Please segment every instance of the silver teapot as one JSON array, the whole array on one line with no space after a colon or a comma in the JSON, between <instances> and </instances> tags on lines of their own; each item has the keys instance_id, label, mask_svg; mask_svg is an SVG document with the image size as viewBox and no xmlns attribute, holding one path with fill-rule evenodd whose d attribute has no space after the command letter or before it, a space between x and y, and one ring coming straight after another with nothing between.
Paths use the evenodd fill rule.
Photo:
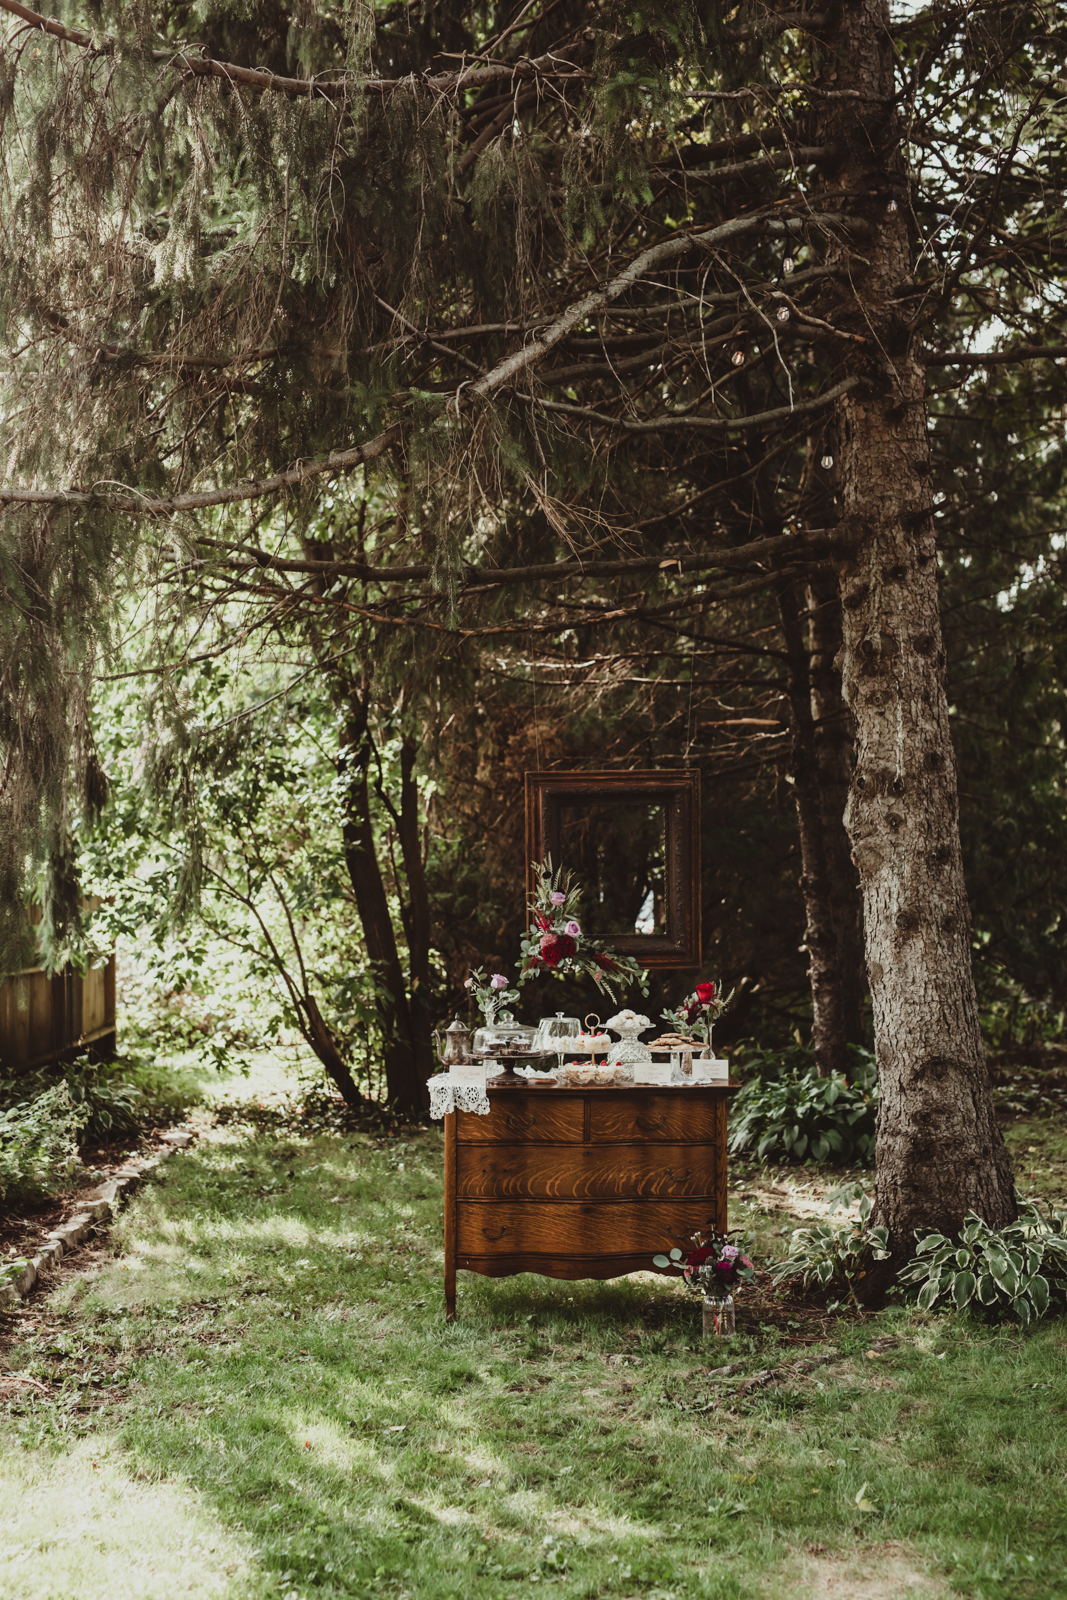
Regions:
<instances>
[{"instance_id":1,"label":"silver teapot","mask_svg":"<svg viewBox=\"0 0 1067 1600\"><path fill-rule=\"evenodd\" d=\"M447 1069L451 1066L465 1063L470 1060L469 1043L470 1036L468 1028L457 1016L444 1031L444 1044L442 1049L442 1041L440 1032L434 1029L433 1036L439 1062Z\"/></svg>"}]
</instances>

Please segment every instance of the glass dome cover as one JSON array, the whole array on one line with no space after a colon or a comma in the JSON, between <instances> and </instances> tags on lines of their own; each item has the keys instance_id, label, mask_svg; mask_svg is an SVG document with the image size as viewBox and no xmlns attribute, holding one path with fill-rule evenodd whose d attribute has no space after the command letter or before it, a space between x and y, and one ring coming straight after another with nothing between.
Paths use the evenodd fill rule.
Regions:
<instances>
[{"instance_id":1,"label":"glass dome cover","mask_svg":"<svg viewBox=\"0 0 1067 1600\"><path fill-rule=\"evenodd\" d=\"M472 1047L476 1053L491 1055L524 1055L534 1052L538 1029L518 1023L511 1012L503 1012L493 1023L476 1030Z\"/></svg>"},{"instance_id":2,"label":"glass dome cover","mask_svg":"<svg viewBox=\"0 0 1067 1600\"><path fill-rule=\"evenodd\" d=\"M554 1016L541 1018L537 1033L537 1044L546 1051L554 1051L561 1053L557 1041L572 1039L581 1032L581 1024L579 1018L566 1016L563 1012L557 1012Z\"/></svg>"}]
</instances>

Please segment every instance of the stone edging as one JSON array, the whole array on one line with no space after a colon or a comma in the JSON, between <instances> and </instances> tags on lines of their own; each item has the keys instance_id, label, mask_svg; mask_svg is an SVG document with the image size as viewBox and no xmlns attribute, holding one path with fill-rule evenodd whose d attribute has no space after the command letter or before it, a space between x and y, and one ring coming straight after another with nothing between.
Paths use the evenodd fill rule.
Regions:
<instances>
[{"instance_id":1,"label":"stone edging","mask_svg":"<svg viewBox=\"0 0 1067 1600\"><path fill-rule=\"evenodd\" d=\"M84 1240L95 1222L109 1219L117 1210L122 1199L136 1190L142 1179L152 1173L177 1150L185 1149L192 1143L193 1133L185 1129L173 1129L162 1135L160 1148L152 1157L130 1160L107 1181L77 1204L75 1212L68 1220L49 1233L17 1279L0 1288L0 1308L18 1305L31 1291L44 1271L53 1266Z\"/></svg>"}]
</instances>

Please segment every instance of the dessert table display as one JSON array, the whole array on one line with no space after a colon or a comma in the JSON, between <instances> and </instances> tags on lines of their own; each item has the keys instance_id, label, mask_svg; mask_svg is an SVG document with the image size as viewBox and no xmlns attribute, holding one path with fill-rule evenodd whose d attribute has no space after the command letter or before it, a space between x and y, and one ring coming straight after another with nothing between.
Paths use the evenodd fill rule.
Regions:
<instances>
[{"instance_id":1,"label":"dessert table display","mask_svg":"<svg viewBox=\"0 0 1067 1600\"><path fill-rule=\"evenodd\" d=\"M666 1247L687 1248L694 1234L711 1227L724 1234L727 1228L726 1113L734 1083L634 1084L569 1088L527 1078L519 1087L487 1087L449 1075L451 1109L445 1111L445 1298L447 1319L455 1318L457 1269L498 1277L529 1271L560 1279L607 1278L649 1268L653 1249Z\"/></svg>"},{"instance_id":2,"label":"dessert table display","mask_svg":"<svg viewBox=\"0 0 1067 1600\"><path fill-rule=\"evenodd\" d=\"M727 1105L735 1086L711 1050L711 1022L726 1006L714 984L704 984L677 1009L663 1014L673 1031L647 1044L640 1037L654 1028L648 1016L624 1008L603 1023L592 1013L582 1022L561 1012L526 1028L503 1009L531 980L582 979L616 1005L619 991L635 985L647 996L648 973L629 950L590 936L573 872L553 868L551 857L531 860L528 932L521 942L516 989L505 974L473 969L465 985L484 1022L474 1033L457 1018L437 1040L444 1073L429 1081L431 1115L445 1123L445 1301L448 1320L455 1318L458 1269L498 1278L527 1271L561 1279L605 1278L651 1268L654 1251L683 1252L708 1230L724 1236L727 1228L726 1155ZM698 902L677 893L678 862L699 866L697 852L681 852L687 830L671 832L669 913L664 934L636 940L640 953L660 951L655 964L693 968L699 961ZM644 774L638 796L662 806L664 793L678 791L679 803L697 792L691 775ZM654 922L656 895L641 882L640 889Z\"/></svg>"}]
</instances>

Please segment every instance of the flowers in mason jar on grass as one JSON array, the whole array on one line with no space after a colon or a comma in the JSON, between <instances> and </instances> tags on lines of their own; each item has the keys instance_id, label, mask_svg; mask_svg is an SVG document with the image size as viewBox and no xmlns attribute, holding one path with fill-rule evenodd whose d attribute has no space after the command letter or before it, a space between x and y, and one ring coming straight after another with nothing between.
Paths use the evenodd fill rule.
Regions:
<instances>
[{"instance_id":1,"label":"flowers in mason jar on grass","mask_svg":"<svg viewBox=\"0 0 1067 1600\"><path fill-rule=\"evenodd\" d=\"M703 1297L722 1298L755 1272L753 1263L737 1244L731 1243L729 1235L712 1231L694 1234L691 1241L692 1247L688 1254L677 1248L653 1257L653 1264L659 1268L679 1271L688 1290Z\"/></svg>"},{"instance_id":2,"label":"flowers in mason jar on grass","mask_svg":"<svg viewBox=\"0 0 1067 1600\"><path fill-rule=\"evenodd\" d=\"M576 914L582 890L570 872L562 868L554 873L549 859L535 865L535 893L528 905L530 913L530 930L521 945L519 985L538 975L589 977L614 1001L620 991L636 983L645 996L648 992L648 975L633 958L617 954L586 935Z\"/></svg>"}]
</instances>

